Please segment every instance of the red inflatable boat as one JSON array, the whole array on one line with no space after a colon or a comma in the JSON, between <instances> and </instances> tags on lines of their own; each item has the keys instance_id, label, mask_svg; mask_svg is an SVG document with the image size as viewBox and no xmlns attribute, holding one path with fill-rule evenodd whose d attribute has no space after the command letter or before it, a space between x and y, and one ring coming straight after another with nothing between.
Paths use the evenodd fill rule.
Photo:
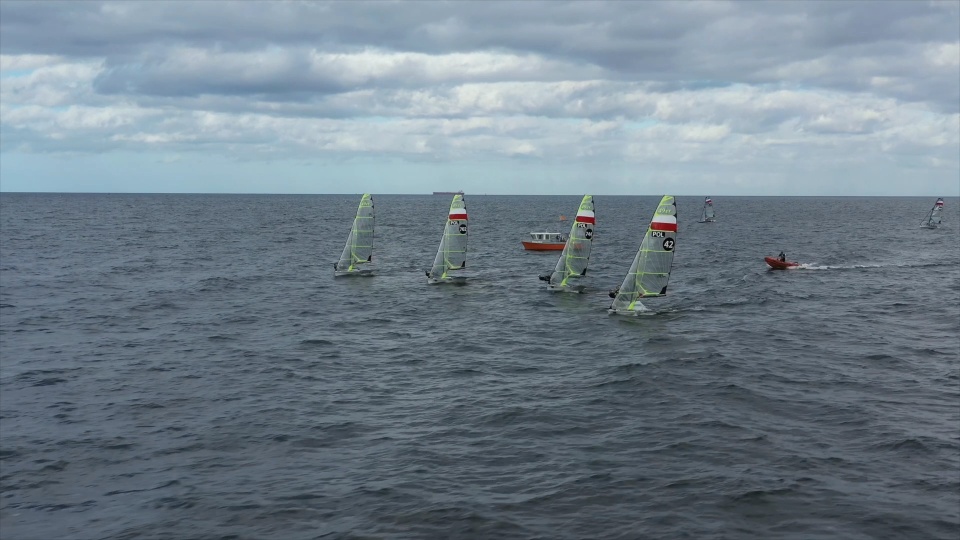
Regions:
<instances>
[{"instance_id":1,"label":"red inflatable boat","mask_svg":"<svg viewBox=\"0 0 960 540\"><path fill-rule=\"evenodd\" d=\"M764 259L767 264L773 269L787 269L791 267L799 266L799 262L785 261L781 261L774 257L765 257Z\"/></svg>"}]
</instances>

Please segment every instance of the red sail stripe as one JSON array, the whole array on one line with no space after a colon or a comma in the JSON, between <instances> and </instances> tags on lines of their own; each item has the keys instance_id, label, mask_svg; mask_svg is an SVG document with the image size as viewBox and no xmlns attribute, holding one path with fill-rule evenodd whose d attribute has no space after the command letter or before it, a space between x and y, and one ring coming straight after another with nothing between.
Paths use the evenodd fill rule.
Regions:
<instances>
[{"instance_id":1,"label":"red sail stripe","mask_svg":"<svg viewBox=\"0 0 960 540\"><path fill-rule=\"evenodd\" d=\"M650 223L650 229L656 231L677 232L677 223L671 223L657 222L655 221Z\"/></svg>"},{"instance_id":2,"label":"red sail stripe","mask_svg":"<svg viewBox=\"0 0 960 540\"><path fill-rule=\"evenodd\" d=\"M449 213L449 219L454 220L467 220L467 214L465 213L455 214L451 213L450 215Z\"/></svg>"},{"instance_id":3,"label":"red sail stripe","mask_svg":"<svg viewBox=\"0 0 960 540\"><path fill-rule=\"evenodd\" d=\"M581 222L591 224L595 224L595 217L589 216L583 216L577 215L579 216L576 216L575 222Z\"/></svg>"}]
</instances>

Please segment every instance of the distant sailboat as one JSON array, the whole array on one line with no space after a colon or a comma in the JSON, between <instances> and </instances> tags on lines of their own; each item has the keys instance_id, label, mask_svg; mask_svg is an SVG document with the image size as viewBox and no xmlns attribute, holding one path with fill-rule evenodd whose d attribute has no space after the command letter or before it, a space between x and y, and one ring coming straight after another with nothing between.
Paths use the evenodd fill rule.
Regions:
<instances>
[{"instance_id":1,"label":"distant sailboat","mask_svg":"<svg viewBox=\"0 0 960 540\"><path fill-rule=\"evenodd\" d=\"M715 222L715 213L712 198L706 197L704 201L701 218L698 222L700 223Z\"/></svg>"},{"instance_id":2,"label":"distant sailboat","mask_svg":"<svg viewBox=\"0 0 960 540\"><path fill-rule=\"evenodd\" d=\"M456 194L451 203L442 238L433 264L430 270L426 272L428 283L432 284L448 282L464 282L467 277L452 277L447 274L465 268L467 248L467 224L468 218L463 195Z\"/></svg>"},{"instance_id":3,"label":"distant sailboat","mask_svg":"<svg viewBox=\"0 0 960 540\"><path fill-rule=\"evenodd\" d=\"M661 199L631 266L620 287L611 293L614 298L609 310L610 314L633 315L646 309L639 299L666 295L675 250L677 233L677 210L674 197L667 195Z\"/></svg>"},{"instance_id":4,"label":"distant sailboat","mask_svg":"<svg viewBox=\"0 0 960 540\"><path fill-rule=\"evenodd\" d=\"M928 214L928 215L921 224L922 229L923 228L935 229L939 227L942 221L942 214L944 207L944 203L943 198L938 198L933 207Z\"/></svg>"},{"instance_id":5,"label":"distant sailboat","mask_svg":"<svg viewBox=\"0 0 960 540\"><path fill-rule=\"evenodd\" d=\"M540 280L548 281L547 290L556 291L582 293L585 286L577 283L586 273L592 246L595 226L594 202L592 196L584 195L564 247L553 273L548 276L540 276Z\"/></svg>"},{"instance_id":6,"label":"distant sailboat","mask_svg":"<svg viewBox=\"0 0 960 540\"><path fill-rule=\"evenodd\" d=\"M366 275L373 275L373 269L362 267L372 262L372 254L374 238L374 230L375 222L373 201L370 194L363 194L352 227L339 260L335 265L335 276Z\"/></svg>"}]
</instances>

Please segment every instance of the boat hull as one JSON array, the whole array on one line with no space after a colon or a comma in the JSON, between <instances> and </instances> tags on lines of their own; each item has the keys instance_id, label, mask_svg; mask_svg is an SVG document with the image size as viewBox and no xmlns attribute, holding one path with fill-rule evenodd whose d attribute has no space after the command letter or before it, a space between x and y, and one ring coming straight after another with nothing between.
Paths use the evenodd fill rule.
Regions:
<instances>
[{"instance_id":1,"label":"boat hull","mask_svg":"<svg viewBox=\"0 0 960 540\"><path fill-rule=\"evenodd\" d=\"M556 243L544 243L521 241L525 250L538 251L563 251L566 242Z\"/></svg>"},{"instance_id":2,"label":"boat hull","mask_svg":"<svg viewBox=\"0 0 960 540\"><path fill-rule=\"evenodd\" d=\"M469 278L465 276L461 276L451 277L449 276L445 278L428 278L427 282L432 285L441 284L465 284Z\"/></svg>"},{"instance_id":3,"label":"boat hull","mask_svg":"<svg viewBox=\"0 0 960 540\"><path fill-rule=\"evenodd\" d=\"M585 292L586 286L584 285L579 285L557 286L548 284L546 288L551 292L555 292L572 293L581 294Z\"/></svg>"},{"instance_id":4,"label":"boat hull","mask_svg":"<svg viewBox=\"0 0 960 540\"><path fill-rule=\"evenodd\" d=\"M348 271L335 271L335 277L370 277L374 275L374 269L358 269L360 270Z\"/></svg>"},{"instance_id":5,"label":"boat hull","mask_svg":"<svg viewBox=\"0 0 960 540\"><path fill-rule=\"evenodd\" d=\"M765 257L764 259L767 264L773 269L778 269L783 270L791 268L798 267L799 263L791 261L780 261L779 259L772 257Z\"/></svg>"},{"instance_id":6,"label":"boat hull","mask_svg":"<svg viewBox=\"0 0 960 540\"><path fill-rule=\"evenodd\" d=\"M651 311L641 304L639 305L643 309L635 310L627 310L607 309L608 315L617 316L636 317L644 313L652 313Z\"/></svg>"}]
</instances>

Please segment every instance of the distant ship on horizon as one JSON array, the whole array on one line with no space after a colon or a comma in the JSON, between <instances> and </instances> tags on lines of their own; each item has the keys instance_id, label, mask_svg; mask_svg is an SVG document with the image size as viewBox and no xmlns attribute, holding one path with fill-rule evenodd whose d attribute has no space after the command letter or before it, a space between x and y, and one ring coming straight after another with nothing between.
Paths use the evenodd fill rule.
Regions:
<instances>
[{"instance_id":1,"label":"distant ship on horizon","mask_svg":"<svg viewBox=\"0 0 960 540\"><path fill-rule=\"evenodd\" d=\"M433 195L464 195L464 191L462 190L458 190L460 191L435 191L434 190Z\"/></svg>"}]
</instances>

